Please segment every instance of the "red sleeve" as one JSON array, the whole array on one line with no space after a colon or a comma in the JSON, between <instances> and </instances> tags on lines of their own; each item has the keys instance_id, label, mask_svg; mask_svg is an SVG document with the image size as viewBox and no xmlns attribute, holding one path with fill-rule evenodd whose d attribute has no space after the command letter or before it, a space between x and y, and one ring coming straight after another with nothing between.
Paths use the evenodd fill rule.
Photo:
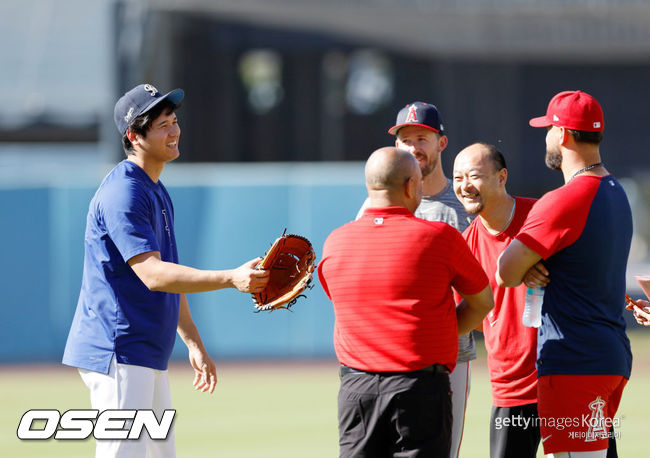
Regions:
<instances>
[{"instance_id":1,"label":"red sleeve","mask_svg":"<svg viewBox=\"0 0 650 458\"><path fill-rule=\"evenodd\" d=\"M572 244L578 239L584 228L592 202L596 194L600 180L582 179L578 182L569 184L548 193L535 203L519 233L515 238L545 259ZM598 177L582 177L586 178L600 178Z\"/></svg>"},{"instance_id":2,"label":"red sleeve","mask_svg":"<svg viewBox=\"0 0 650 458\"><path fill-rule=\"evenodd\" d=\"M452 279L452 285L455 290L464 295L470 295L477 294L490 284L483 269L470 250L462 235L457 231L450 232L451 242L451 265L455 273Z\"/></svg>"}]
</instances>

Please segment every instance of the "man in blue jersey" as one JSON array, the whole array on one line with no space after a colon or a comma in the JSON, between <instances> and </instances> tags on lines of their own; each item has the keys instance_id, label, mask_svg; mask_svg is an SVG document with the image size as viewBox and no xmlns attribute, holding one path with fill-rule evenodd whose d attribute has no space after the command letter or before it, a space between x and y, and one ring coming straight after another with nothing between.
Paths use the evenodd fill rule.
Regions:
<instances>
[{"instance_id":1,"label":"man in blue jersey","mask_svg":"<svg viewBox=\"0 0 650 458\"><path fill-rule=\"evenodd\" d=\"M194 386L196 390L213 393L217 379L215 366L204 347L190 313L186 294L234 287L243 292L259 292L268 281L268 272L255 270L256 258L233 270L209 271L179 265L174 229L174 210L171 199L159 178L165 165L179 156L178 145L180 130L175 113L185 94L180 88L163 95L151 84L141 84L124 94L115 105L114 117L127 157L105 177L90 204L86 222L84 268L80 295L63 357L63 363L77 368L90 391L92 408L101 411L112 409L152 409L160 419L164 410L171 409L167 367L177 332L188 347L190 362L195 371ZM175 457L173 428L167 439L154 441L142 433L141 440L97 441L96 457Z\"/></svg>"},{"instance_id":2,"label":"man in blue jersey","mask_svg":"<svg viewBox=\"0 0 650 458\"><path fill-rule=\"evenodd\" d=\"M566 91L558 94L550 101L546 115L529 120L532 127L546 127L546 165L562 172L566 181L563 186L546 194L534 205L518 235L499 258L497 280L500 286L517 286L530 269L543 259L548 275L542 310L542 324L538 332L537 370L538 374L538 406L542 444L546 453L558 457L605 458L612 426L617 426L616 413L622 393L631 371L632 357L623 317L626 267L632 236L632 218L629 203L621 185L604 167L599 150L604 124L602 108L592 96L580 91Z\"/></svg>"}]
</instances>

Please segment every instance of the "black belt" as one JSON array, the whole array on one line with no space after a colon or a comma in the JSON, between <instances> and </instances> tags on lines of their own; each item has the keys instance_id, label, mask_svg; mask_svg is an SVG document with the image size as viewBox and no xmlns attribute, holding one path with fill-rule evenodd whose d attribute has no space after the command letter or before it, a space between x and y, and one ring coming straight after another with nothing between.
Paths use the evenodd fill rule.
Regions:
<instances>
[{"instance_id":1,"label":"black belt","mask_svg":"<svg viewBox=\"0 0 650 458\"><path fill-rule=\"evenodd\" d=\"M449 374L449 371L446 366L439 364L434 364L418 370L413 371L397 372L379 372L365 371L352 368L342 364L340 366L340 375L341 377L348 374L358 374L381 375L387 376L394 375L403 375L416 373Z\"/></svg>"}]
</instances>

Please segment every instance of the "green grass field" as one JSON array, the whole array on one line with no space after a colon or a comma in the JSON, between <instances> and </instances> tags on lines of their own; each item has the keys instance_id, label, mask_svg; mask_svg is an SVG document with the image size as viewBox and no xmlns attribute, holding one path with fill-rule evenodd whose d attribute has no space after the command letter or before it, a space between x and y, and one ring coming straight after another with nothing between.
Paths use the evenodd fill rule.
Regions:
<instances>
[{"instance_id":1,"label":"green grass field","mask_svg":"<svg viewBox=\"0 0 650 458\"><path fill-rule=\"evenodd\" d=\"M271 458L275 457L326 458L338 456L336 412L338 381L335 362L267 362L257 363L218 363L219 382L214 395L198 393L191 388L192 374L187 364L176 364L171 367L172 393L177 414L175 420L178 457ZM89 407L88 393L75 370L55 365L18 366L0 367L0 395L3 401L0 413L0 455L7 457L93 457L94 441L69 442L55 441L20 441L15 435L20 418L26 410L36 408L55 408L63 412L68 409ZM650 332L640 331L631 334L635 362L631 379L627 386L618 414L621 421L618 444L620 457L648 457L647 441L650 428L647 422L650 386ZM461 454L465 458L488 457L488 425L491 403L484 353L473 364L472 388Z\"/></svg>"}]
</instances>

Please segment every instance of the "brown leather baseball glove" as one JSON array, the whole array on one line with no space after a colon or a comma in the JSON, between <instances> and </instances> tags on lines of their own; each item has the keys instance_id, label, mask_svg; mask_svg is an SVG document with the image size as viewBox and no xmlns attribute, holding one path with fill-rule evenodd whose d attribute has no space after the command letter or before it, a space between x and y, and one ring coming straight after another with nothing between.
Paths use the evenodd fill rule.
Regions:
<instances>
[{"instance_id":1,"label":"brown leather baseball glove","mask_svg":"<svg viewBox=\"0 0 650 458\"><path fill-rule=\"evenodd\" d=\"M311 287L312 274L315 268L315 254L311 243L304 237L298 235L286 234L286 229L282 236L275 241L263 259L258 263L257 268L270 271L270 276L268 284L262 292L252 294L256 310L261 311L275 310L280 308L289 309L297 300L305 289Z\"/></svg>"}]
</instances>

